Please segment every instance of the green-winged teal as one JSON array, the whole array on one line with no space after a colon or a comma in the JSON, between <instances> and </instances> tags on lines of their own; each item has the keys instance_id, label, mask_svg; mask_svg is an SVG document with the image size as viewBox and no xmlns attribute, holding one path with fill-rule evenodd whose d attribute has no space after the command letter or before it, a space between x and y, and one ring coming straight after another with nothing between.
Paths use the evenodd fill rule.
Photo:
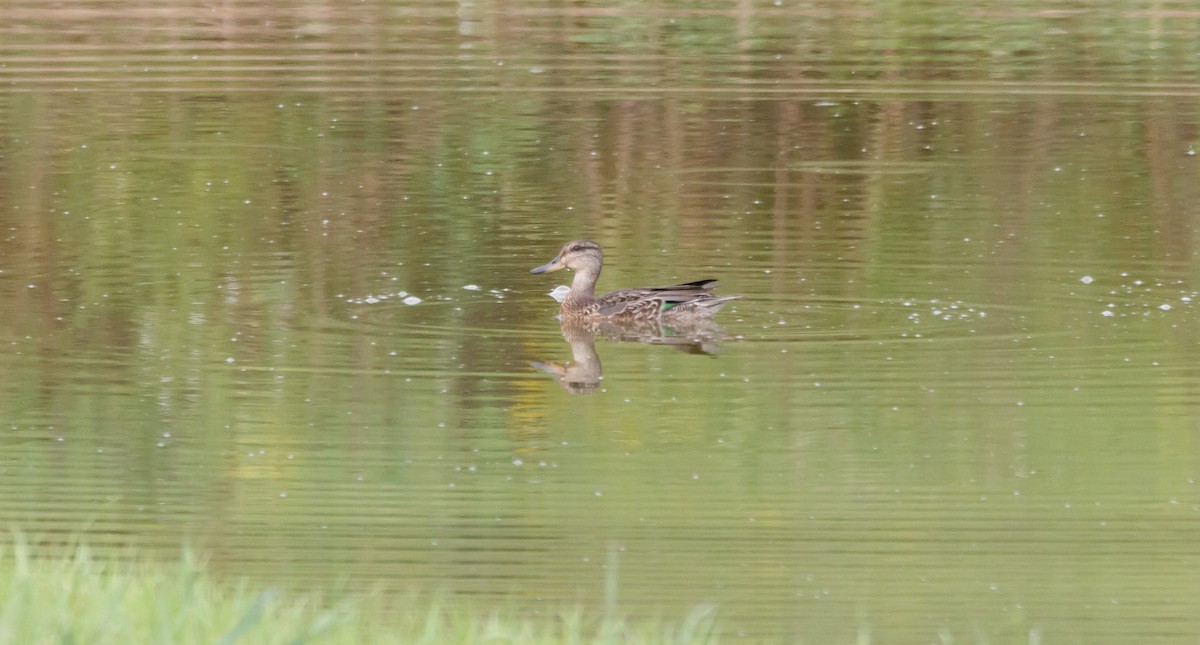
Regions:
<instances>
[{"instance_id":1,"label":"green-winged teal","mask_svg":"<svg viewBox=\"0 0 1200 645\"><path fill-rule=\"evenodd\" d=\"M600 245L588 240L578 240L566 243L550 262L531 270L535 275L571 268L575 273L571 288L561 304L560 314L563 320L603 320L637 322L685 323L710 317L726 303L741 296L737 295L719 296L711 292L716 281L710 279L668 286L622 289L596 298L595 285L602 269L603 255Z\"/></svg>"}]
</instances>

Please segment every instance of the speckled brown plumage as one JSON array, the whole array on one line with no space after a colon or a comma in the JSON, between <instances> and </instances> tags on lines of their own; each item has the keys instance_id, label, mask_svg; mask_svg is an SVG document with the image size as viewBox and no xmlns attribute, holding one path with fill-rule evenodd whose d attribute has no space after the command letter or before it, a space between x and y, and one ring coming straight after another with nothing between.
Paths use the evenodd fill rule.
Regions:
<instances>
[{"instance_id":1,"label":"speckled brown plumage","mask_svg":"<svg viewBox=\"0 0 1200 645\"><path fill-rule=\"evenodd\" d=\"M668 286L622 289L596 298L594 289L603 264L603 253L599 245L589 240L577 240L565 244L551 262L532 270L536 275L571 268L575 273L571 289L561 304L560 315L564 321L605 319L615 321L672 323L710 317L726 303L741 296L736 295L718 296L710 291L715 287L715 280L704 280Z\"/></svg>"}]
</instances>

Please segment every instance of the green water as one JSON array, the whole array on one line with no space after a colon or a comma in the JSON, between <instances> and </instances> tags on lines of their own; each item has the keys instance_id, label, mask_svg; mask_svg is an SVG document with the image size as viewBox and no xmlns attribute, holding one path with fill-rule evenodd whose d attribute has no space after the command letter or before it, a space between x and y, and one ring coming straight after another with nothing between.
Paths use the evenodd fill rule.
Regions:
<instances>
[{"instance_id":1,"label":"green water","mask_svg":"<svg viewBox=\"0 0 1200 645\"><path fill-rule=\"evenodd\" d=\"M713 603L728 635L806 642L1195 642L1200 636L1200 219L1200 13L1162 2L853 3L849 2L445 3L7 3L0 48L0 522L52 541L79 532L100 548L133 546L174 556L181 541L205 547L216 570L267 584L441 589L485 602L617 604L630 615L681 615L697 603ZM574 238L591 238L606 248L601 290L716 277L720 292L744 295L718 314L724 337L703 348L563 337L549 291L570 276L528 274ZM589 365L590 386L572 388L536 364Z\"/></svg>"}]
</instances>

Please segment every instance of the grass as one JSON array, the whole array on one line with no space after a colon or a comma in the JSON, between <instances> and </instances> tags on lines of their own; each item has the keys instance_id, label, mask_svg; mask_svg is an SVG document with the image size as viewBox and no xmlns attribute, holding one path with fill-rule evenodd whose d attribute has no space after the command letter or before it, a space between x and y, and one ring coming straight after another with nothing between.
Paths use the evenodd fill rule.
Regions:
<instances>
[{"instance_id":1,"label":"grass","mask_svg":"<svg viewBox=\"0 0 1200 645\"><path fill-rule=\"evenodd\" d=\"M0 549L0 643L114 645L131 643L253 645L323 643L403 643L407 644L488 643L554 644L613 643L716 643L717 633L711 607L699 607L677 622L633 621L604 611L592 616L584 607L569 607L537 618L510 609L481 610L451 597L376 592L348 594L336 599L316 592L304 593L256 588L246 581L229 582L212 577L189 551L178 562L165 564L135 557L98 558L85 546L71 547L66 555L44 557L19 536Z\"/></svg>"}]
</instances>

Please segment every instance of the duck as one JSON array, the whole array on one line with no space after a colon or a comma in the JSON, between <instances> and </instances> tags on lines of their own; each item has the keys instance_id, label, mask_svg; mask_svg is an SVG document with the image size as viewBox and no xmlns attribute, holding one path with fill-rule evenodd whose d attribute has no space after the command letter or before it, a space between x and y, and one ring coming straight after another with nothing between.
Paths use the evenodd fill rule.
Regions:
<instances>
[{"instance_id":1,"label":"duck","mask_svg":"<svg viewBox=\"0 0 1200 645\"><path fill-rule=\"evenodd\" d=\"M560 319L565 322L662 323L689 323L709 319L727 303L742 296L738 295L719 296L711 292L717 280L708 279L667 286L622 289L596 297L595 287L603 265L603 251L596 242L589 240L574 240L563 245L551 261L530 271L534 274L544 274L566 269L575 271L571 287L560 305Z\"/></svg>"}]
</instances>

